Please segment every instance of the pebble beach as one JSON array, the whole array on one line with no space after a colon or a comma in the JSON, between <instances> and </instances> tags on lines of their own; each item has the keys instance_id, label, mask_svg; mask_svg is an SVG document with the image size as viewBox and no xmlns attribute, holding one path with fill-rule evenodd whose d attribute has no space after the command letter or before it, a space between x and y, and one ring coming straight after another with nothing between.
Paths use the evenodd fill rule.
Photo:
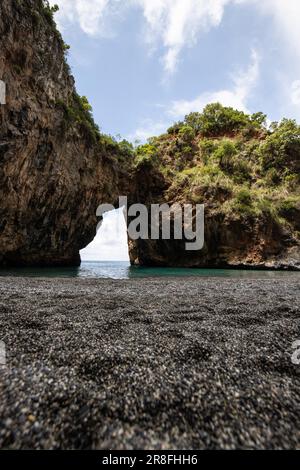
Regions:
<instances>
[{"instance_id":1,"label":"pebble beach","mask_svg":"<svg viewBox=\"0 0 300 470\"><path fill-rule=\"evenodd\" d=\"M0 449L282 449L296 449L300 447L300 365L292 364L293 342L300 339L300 281L298 272L279 280L171 278L167 279L139 279L125 280L0 278L0 340L5 343L6 365L0 365Z\"/></svg>"}]
</instances>

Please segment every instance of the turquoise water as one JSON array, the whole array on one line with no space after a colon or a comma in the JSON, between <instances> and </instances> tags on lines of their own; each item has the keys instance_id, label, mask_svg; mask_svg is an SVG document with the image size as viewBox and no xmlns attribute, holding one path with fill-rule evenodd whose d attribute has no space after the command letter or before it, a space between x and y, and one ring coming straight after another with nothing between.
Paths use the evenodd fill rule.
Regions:
<instances>
[{"instance_id":1,"label":"turquoise water","mask_svg":"<svg viewBox=\"0 0 300 470\"><path fill-rule=\"evenodd\" d=\"M197 269L175 268L154 268L132 267L126 262L83 262L80 268L20 268L0 270L0 276L51 277L90 278L130 279L134 278L159 277L185 277L189 276L196 277L250 278L267 279L275 279L280 277L293 276L298 276L299 273L253 270Z\"/></svg>"}]
</instances>

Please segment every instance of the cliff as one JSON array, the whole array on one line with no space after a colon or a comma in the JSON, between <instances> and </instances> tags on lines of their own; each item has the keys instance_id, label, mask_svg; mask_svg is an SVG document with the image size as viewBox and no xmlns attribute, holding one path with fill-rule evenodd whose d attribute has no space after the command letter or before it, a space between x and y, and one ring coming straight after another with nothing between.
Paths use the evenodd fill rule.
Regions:
<instances>
[{"instance_id":1,"label":"cliff","mask_svg":"<svg viewBox=\"0 0 300 470\"><path fill-rule=\"evenodd\" d=\"M91 242L96 232L96 209L100 203L117 203L119 195L128 195L130 203L195 203L205 204L205 248L197 252L185 251L185 240L147 240L129 241L132 264L162 266L203 267L244 267L300 269L300 128L295 121L285 120L267 129L264 115L258 113L251 116L217 104L208 106L203 113L193 113L162 135L135 149L126 141L119 143L101 133L93 120L90 106L86 98L78 96L65 56L67 48L54 23L52 10L43 0L2 0L0 4L0 79L7 85L6 105L0 105L0 265L78 265L80 261L79 251Z\"/></svg>"},{"instance_id":2,"label":"cliff","mask_svg":"<svg viewBox=\"0 0 300 470\"><path fill-rule=\"evenodd\" d=\"M205 204L205 247L199 252L185 250L185 241L171 240L140 240L131 242L131 263L136 264L160 266L300 269L300 128L295 121L285 119L280 123L273 123L270 129L266 125L266 116L260 113L249 116L241 112L217 104L207 105L203 113L193 113L187 116L184 122L177 123L161 136L150 139L149 143L138 148L135 160L136 172L139 182L136 198L145 203L180 203Z\"/></svg>"},{"instance_id":3,"label":"cliff","mask_svg":"<svg viewBox=\"0 0 300 470\"><path fill-rule=\"evenodd\" d=\"M77 95L71 74L65 58L66 47L54 23L51 9L40 0L0 0L0 79L5 82L7 91L6 104L0 107L0 265L76 265L80 263L79 250L91 242L96 232L96 208L101 202L114 203L120 193L126 195L128 180L125 164L119 162L127 159L123 150L110 138L101 134L93 121L87 100Z\"/></svg>"}]
</instances>

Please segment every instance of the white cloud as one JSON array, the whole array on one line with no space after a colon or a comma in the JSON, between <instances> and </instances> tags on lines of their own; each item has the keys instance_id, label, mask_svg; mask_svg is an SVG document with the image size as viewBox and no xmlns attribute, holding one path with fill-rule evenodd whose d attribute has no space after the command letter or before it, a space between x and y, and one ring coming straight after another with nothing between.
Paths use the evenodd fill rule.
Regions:
<instances>
[{"instance_id":1,"label":"white cloud","mask_svg":"<svg viewBox=\"0 0 300 470\"><path fill-rule=\"evenodd\" d=\"M201 112L206 105L210 103L219 102L225 106L229 106L249 113L248 105L248 101L258 81L260 72L259 68L260 60L259 54L254 50L252 50L251 57L251 62L247 69L238 71L235 75L232 75L233 82L232 89L207 92L203 93L193 100L181 100L173 101L169 107L161 106L165 111L165 115L162 120L156 121L146 118L133 134L128 135L127 139L132 142L137 141L145 142L148 138L162 134L172 123L174 119L181 119L186 115L193 111Z\"/></svg>"},{"instance_id":2,"label":"white cloud","mask_svg":"<svg viewBox=\"0 0 300 470\"><path fill-rule=\"evenodd\" d=\"M225 106L230 106L234 108L248 112L248 101L256 85L259 78L259 63L260 59L258 53L253 49L251 63L246 71L240 71L233 78L233 87L229 90L222 90L203 93L195 99L190 101L186 100L173 101L169 113L174 118L181 118L193 111L197 111L201 112L206 105L210 103L219 102Z\"/></svg>"},{"instance_id":3,"label":"white cloud","mask_svg":"<svg viewBox=\"0 0 300 470\"><path fill-rule=\"evenodd\" d=\"M299 47L300 35L299 21L300 17L300 4L299 0L235 0L235 3L240 4L247 4L256 6L260 14L266 15L272 18L277 32L281 38L297 56L300 57L300 51Z\"/></svg>"},{"instance_id":4,"label":"white cloud","mask_svg":"<svg viewBox=\"0 0 300 470\"><path fill-rule=\"evenodd\" d=\"M137 141L146 142L148 138L159 135L166 131L167 128L170 124L170 122L164 121L154 121L151 119L145 119L133 134L128 135L127 138L129 141L133 142Z\"/></svg>"},{"instance_id":5,"label":"white cloud","mask_svg":"<svg viewBox=\"0 0 300 470\"><path fill-rule=\"evenodd\" d=\"M121 209L104 214L102 225L92 243L83 250L81 252L81 257L83 261L99 261L97 260L108 261L112 260L119 261L129 261L128 246L127 229L122 209Z\"/></svg>"},{"instance_id":6,"label":"white cloud","mask_svg":"<svg viewBox=\"0 0 300 470\"><path fill-rule=\"evenodd\" d=\"M59 27L63 29L65 25L73 23L79 23L80 28L88 35L94 36L104 31L104 15L108 6L109 6L110 0L50 0L51 5L57 4L59 7L59 11L56 15L56 19L58 23Z\"/></svg>"},{"instance_id":7,"label":"white cloud","mask_svg":"<svg viewBox=\"0 0 300 470\"><path fill-rule=\"evenodd\" d=\"M121 0L50 0L51 4L58 4L60 9L56 17L60 27L72 23L78 23L83 31L89 35L94 36L105 33L106 22L113 11L128 7L140 8L146 21L146 29L145 34L146 40L152 48L160 45L164 49L163 62L166 73L173 73L178 63L180 54L184 47L195 44L199 34L219 25L222 19L225 5L235 0Z\"/></svg>"},{"instance_id":8,"label":"white cloud","mask_svg":"<svg viewBox=\"0 0 300 470\"><path fill-rule=\"evenodd\" d=\"M225 5L231 2L232 0L162 0L135 0L143 9L144 16L148 25L149 29L147 36L149 41L152 45L158 42L167 50L163 58L165 71L172 74L175 71L179 58L180 53L184 47L192 45L197 41L198 35L201 31L206 31L219 25L222 19Z\"/></svg>"},{"instance_id":9,"label":"white cloud","mask_svg":"<svg viewBox=\"0 0 300 470\"><path fill-rule=\"evenodd\" d=\"M277 44L278 53L284 58L284 64L281 60L281 68L276 70L277 79L281 87L279 95L282 94L280 110L280 114L288 115L300 118L299 108L300 100L300 80L295 80L291 85L291 77L300 75L300 50L299 46L300 40L300 30L299 26L300 14L300 0L236 0L240 3L246 3L256 6L259 13L267 16L271 18L273 24L274 44Z\"/></svg>"},{"instance_id":10,"label":"white cloud","mask_svg":"<svg viewBox=\"0 0 300 470\"><path fill-rule=\"evenodd\" d=\"M277 98L278 102L276 120L280 116L287 116L300 119L300 112L299 108L300 100L300 82L298 79L293 81L292 77L300 77L300 50L299 46L300 40L300 30L299 26L300 14L300 0L236 0L237 3L251 5L255 7L259 15L263 15L271 22L272 30L271 47L275 46L278 57L278 61L274 63L274 68L273 75L278 84ZM270 88L275 83L270 83Z\"/></svg>"},{"instance_id":11,"label":"white cloud","mask_svg":"<svg viewBox=\"0 0 300 470\"><path fill-rule=\"evenodd\" d=\"M167 73L173 73L176 69L183 49L196 43L199 38L200 34L220 25L226 7L230 4L242 5L246 4L254 6L260 14L266 15L272 18L276 29L283 41L296 56L300 59L300 50L299 46L300 36L299 20L300 16L300 0L295 0L50 0L51 5L57 3L60 9L56 17L61 28L69 24L77 23L85 33L92 36L101 35L107 35L107 28L111 14L118 11L120 16L125 16L127 8L138 8L142 11L146 24L144 34L149 45L153 48L159 46L163 49L163 60L164 68Z\"/></svg>"}]
</instances>

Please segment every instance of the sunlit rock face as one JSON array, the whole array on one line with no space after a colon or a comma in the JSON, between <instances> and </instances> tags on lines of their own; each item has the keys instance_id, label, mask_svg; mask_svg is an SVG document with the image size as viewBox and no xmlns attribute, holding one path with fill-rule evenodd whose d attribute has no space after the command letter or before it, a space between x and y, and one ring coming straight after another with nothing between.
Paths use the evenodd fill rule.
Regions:
<instances>
[{"instance_id":1,"label":"sunlit rock face","mask_svg":"<svg viewBox=\"0 0 300 470\"><path fill-rule=\"evenodd\" d=\"M151 203L167 204L205 204L205 241L203 250L186 251L186 240L152 240L154 239L130 241L130 254L132 265L213 268L300 269L300 127L294 122L285 120L272 133L261 122L265 117L260 113L250 116L217 104L208 106L202 114L193 113L182 122L175 125L159 137L151 139L150 143L137 150L136 176L138 181L136 199L150 207Z\"/></svg>"},{"instance_id":2,"label":"sunlit rock face","mask_svg":"<svg viewBox=\"0 0 300 470\"><path fill-rule=\"evenodd\" d=\"M0 0L0 78L6 85L6 104L0 107L0 265L76 265L80 263L79 250L91 242L95 234L97 222L96 213L97 204L114 202L120 193L125 193L128 180L125 169L119 172L118 153L117 148L100 135L75 92L74 81L65 59L64 44L49 14L40 0L26 0L19 2L12 0Z\"/></svg>"},{"instance_id":3,"label":"sunlit rock face","mask_svg":"<svg viewBox=\"0 0 300 470\"><path fill-rule=\"evenodd\" d=\"M134 151L118 144L100 133L93 121L87 103L78 96L65 57L65 45L54 24L51 13L40 0L0 0L0 78L6 85L6 104L0 104L0 265L78 265L80 261L79 251L90 243L95 236L97 223L96 210L99 204L111 203L117 206L118 196L129 196L128 203L143 203L149 207L154 203L205 203L205 245L202 251L185 251L185 240L129 240L131 263L149 266L218 267L300 268L300 190L299 177L300 148L296 130L287 131L279 141L269 142L268 132L246 121L246 127L208 138L193 131L198 119L194 114L185 125L176 125L164 135L153 140L148 146ZM276 145L282 154L277 162L272 160L277 156ZM262 151L261 147L265 142L267 147Z\"/></svg>"}]
</instances>

